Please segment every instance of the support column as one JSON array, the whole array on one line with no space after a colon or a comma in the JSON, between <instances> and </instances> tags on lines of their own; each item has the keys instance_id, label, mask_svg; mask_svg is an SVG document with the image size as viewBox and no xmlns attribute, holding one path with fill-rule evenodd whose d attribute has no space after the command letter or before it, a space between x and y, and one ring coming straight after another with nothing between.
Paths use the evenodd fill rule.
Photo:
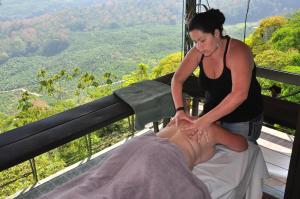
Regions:
<instances>
[{"instance_id":1,"label":"support column","mask_svg":"<svg viewBox=\"0 0 300 199\"><path fill-rule=\"evenodd\" d=\"M185 27L184 32L184 55L186 55L189 50L193 47L193 43L189 36L188 25L188 23L193 16L195 15L196 11L196 0L186 0L185 5L185 13L184 22Z\"/></svg>"},{"instance_id":2,"label":"support column","mask_svg":"<svg viewBox=\"0 0 300 199\"><path fill-rule=\"evenodd\" d=\"M300 197L300 191L299 187L300 181L300 109L298 110L296 131L293 144L292 153L290 161L286 186L285 192L284 199L299 199Z\"/></svg>"}]
</instances>

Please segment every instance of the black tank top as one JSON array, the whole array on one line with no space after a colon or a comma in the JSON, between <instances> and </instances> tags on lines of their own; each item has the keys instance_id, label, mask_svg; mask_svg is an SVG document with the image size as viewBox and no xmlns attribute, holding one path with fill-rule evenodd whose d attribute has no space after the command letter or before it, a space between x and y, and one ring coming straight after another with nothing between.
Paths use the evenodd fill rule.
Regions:
<instances>
[{"instance_id":1,"label":"black tank top","mask_svg":"<svg viewBox=\"0 0 300 199\"><path fill-rule=\"evenodd\" d=\"M222 74L216 79L212 79L207 77L204 71L203 67L203 63L204 55L202 56L199 64L200 70L199 80L205 91L205 96L204 113L208 112L215 107L231 92L232 86L231 71L226 65L226 56L230 39L230 37L226 36L227 41L223 57L223 66L224 66ZM263 105L261 92L261 88L256 78L256 67L254 64L254 68L252 71L252 77L248 95L247 99L238 107L232 112L224 117L220 118L220 121L227 122L242 122L251 120L263 112Z\"/></svg>"}]
</instances>

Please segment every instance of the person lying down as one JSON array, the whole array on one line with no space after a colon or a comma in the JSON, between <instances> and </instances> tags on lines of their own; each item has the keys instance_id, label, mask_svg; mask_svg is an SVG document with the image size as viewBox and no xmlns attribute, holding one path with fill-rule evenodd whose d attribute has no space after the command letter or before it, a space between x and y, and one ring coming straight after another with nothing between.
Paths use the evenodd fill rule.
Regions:
<instances>
[{"instance_id":1,"label":"person lying down","mask_svg":"<svg viewBox=\"0 0 300 199\"><path fill-rule=\"evenodd\" d=\"M182 120L177 128L175 124L175 121L171 121L166 127L156 135L162 138L167 138L172 143L176 145L184 154L187 160L188 166L192 171L194 166L198 164L206 161L210 159L214 155L215 151L215 147L217 144L221 144L225 146L234 151L241 152L248 148L248 143L244 137L230 132L216 124L212 124L208 129L201 134L200 139L197 137L197 133L189 132L182 130L190 124Z\"/></svg>"},{"instance_id":2,"label":"person lying down","mask_svg":"<svg viewBox=\"0 0 300 199\"><path fill-rule=\"evenodd\" d=\"M40 198L63 198L67 199L72 198L123 199L184 199L211 199L210 195L204 183L192 173L192 169L196 164L207 161L214 155L215 147L218 144L222 144L235 151L243 151L247 149L247 140L241 136L233 134L216 125L212 125L200 136L200 142L197 142L196 135L190 136L180 130L187 124L182 121L177 127L172 122L157 134L153 133L149 133L133 138L113 151L111 155L98 166L98 165L72 180L43 196Z\"/></svg>"}]
</instances>

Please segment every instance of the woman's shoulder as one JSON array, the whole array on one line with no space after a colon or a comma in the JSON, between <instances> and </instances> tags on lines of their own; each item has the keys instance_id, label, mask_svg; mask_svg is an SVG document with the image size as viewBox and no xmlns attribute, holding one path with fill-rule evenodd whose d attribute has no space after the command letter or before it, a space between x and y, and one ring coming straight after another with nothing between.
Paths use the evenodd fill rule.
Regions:
<instances>
[{"instance_id":1,"label":"woman's shoulder","mask_svg":"<svg viewBox=\"0 0 300 199\"><path fill-rule=\"evenodd\" d=\"M230 42L228 51L227 56L229 58L228 61L228 66L239 65L244 64L240 62L245 62L243 61L247 60L250 62L254 61L253 60L253 55L251 50L249 46L243 42L237 39L232 38Z\"/></svg>"},{"instance_id":2,"label":"woman's shoulder","mask_svg":"<svg viewBox=\"0 0 300 199\"><path fill-rule=\"evenodd\" d=\"M203 54L203 53L199 51L196 47L192 47L188 52L184 59L187 60L191 60L196 63L199 63Z\"/></svg>"},{"instance_id":3,"label":"woman's shoulder","mask_svg":"<svg viewBox=\"0 0 300 199\"><path fill-rule=\"evenodd\" d=\"M249 46L242 41L234 38L231 38L230 41L230 50L238 51L242 50L246 50L248 51L250 50Z\"/></svg>"},{"instance_id":4,"label":"woman's shoulder","mask_svg":"<svg viewBox=\"0 0 300 199\"><path fill-rule=\"evenodd\" d=\"M244 56L248 57L252 57L252 53L250 47L248 45L241 41L237 39L231 37L228 51L227 55L228 54L227 56L235 58L244 57Z\"/></svg>"}]
</instances>

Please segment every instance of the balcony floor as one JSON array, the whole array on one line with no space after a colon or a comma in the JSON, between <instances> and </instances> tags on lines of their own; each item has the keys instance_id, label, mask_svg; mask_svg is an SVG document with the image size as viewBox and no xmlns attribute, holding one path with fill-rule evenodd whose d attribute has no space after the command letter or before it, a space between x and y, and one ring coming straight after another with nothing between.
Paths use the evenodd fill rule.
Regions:
<instances>
[{"instance_id":1,"label":"balcony floor","mask_svg":"<svg viewBox=\"0 0 300 199\"><path fill-rule=\"evenodd\" d=\"M270 195L274 196L277 198L284 198L284 193L290 160L291 154L294 138L295 137L266 127L263 127L261 135L258 142L263 153L264 158L267 165L268 170L271 177L264 182L264 191Z\"/></svg>"},{"instance_id":2,"label":"balcony floor","mask_svg":"<svg viewBox=\"0 0 300 199\"><path fill-rule=\"evenodd\" d=\"M294 137L272 129L265 127L263 127L261 136L258 141L259 146L262 150L271 178L265 180L264 185L264 192L266 193L263 198L273 198L269 196L277 198L283 198L287 176L293 141ZM47 178L40 181L34 186L32 187L17 193L9 198L28 199L38 198L40 196L52 190L56 187L68 181L82 173L86 171L90 168L96 165L101 163L116 147L125 142L126 141L122 141L94 155L90 158L77 163ZM146 129L136 134L138 135L150 131L150 129Z\"/></svg>"}]
</instances>

